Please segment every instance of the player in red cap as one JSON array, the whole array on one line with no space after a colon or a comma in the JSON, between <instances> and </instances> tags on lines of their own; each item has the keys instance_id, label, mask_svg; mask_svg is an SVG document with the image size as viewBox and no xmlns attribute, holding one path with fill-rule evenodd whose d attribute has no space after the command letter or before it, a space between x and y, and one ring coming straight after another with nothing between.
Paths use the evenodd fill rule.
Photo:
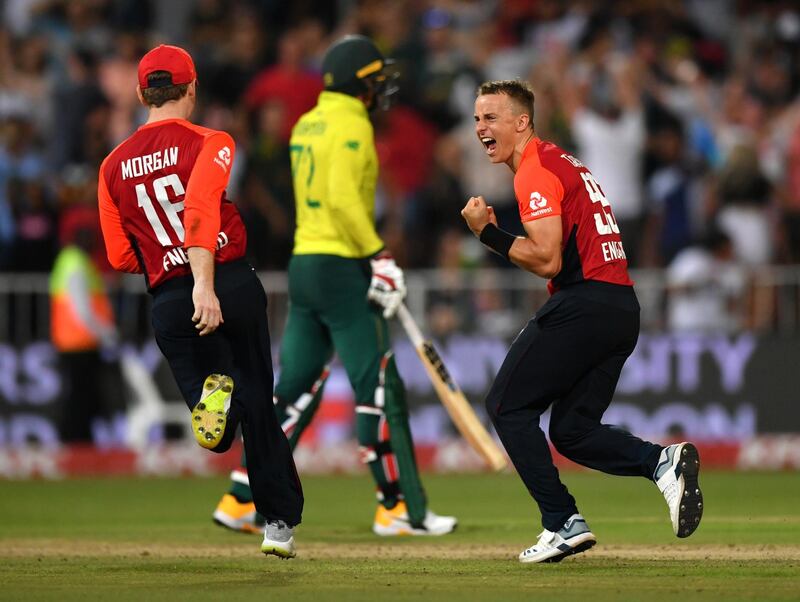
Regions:
<instances>
[{"instance_id":1,"label":"player in red cap","mask_svg":"<svg viewBox=\"0 0 800 602\"><path fill-rule=\"evenodd\" d=\"M117 270L144 274L152 300L152 322L157 340L191 412L192 430L200 446L218 453L228 450L241 423L253 497L259 513L267 517L262 552L286 558L295 556L293 528L300 523L304 497L288 442L279 425L272 405L273 373L266 309L267 299L258 277L244 259L246 232L238 211L225 196L236 144L229 134L195 125L187 121L195 105L197 84L194 63L186 50L164 44L147 53L139 63L137 95L150 112L146 123L108 155L100 168L98 191L101 223L109 260Z\"/></svg>"}]
</instances>

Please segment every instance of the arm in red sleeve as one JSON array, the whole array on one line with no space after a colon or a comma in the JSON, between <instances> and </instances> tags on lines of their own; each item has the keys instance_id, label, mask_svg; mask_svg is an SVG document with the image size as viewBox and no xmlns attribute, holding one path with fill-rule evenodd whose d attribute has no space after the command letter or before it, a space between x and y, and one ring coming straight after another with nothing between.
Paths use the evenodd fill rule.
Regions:
<instances>
[{"instance_id":1,"label":"arm in red sleeve","mask_svg":"<svg viewBox=\"0 0 800 602\"><path fill-rule=\"evenodd\" d=\"M543 218L562 214L561 204L564 197L564 188L560 179L551 171L540 165L535 165L519 170L514 179L514 187L519 209L520 220L524 223Z\"/></svg>"},{"instance_id":2,"label":"arm in red sleeve","mask_svg":"<svg viewBox=\"0 0 800 602\"><path fill-rule=\"evenodd\" d=\"M561 214L564 195L564 188L560 179L551 171L538 164L534 164L518 171L515 177L514 185L520 216L526 235L515 240L509 252L509 259L521 268L545 278L553 278L560 272L562 265L561 247L563 238Z\"/></svg>"},{"instance_id":3,"label":"arm in red sleeve","mask_svg":"<svg viewBox=\"0 0 800 602\"><path fill-rule=\"evenodd\" d=\"M110 264L117 270L132 273L142 273L142 269L134 252L130 242L123 228L118 208L113 201L107 187L104 171L105 161L101 166L98 179L98 200L100 223Z\"/></svg>"},{"instance_id":4,"label":"arm in red sleeve","mask_svg":"<svg viewBox=\"0 0 800 602\"><path fill-rule=\"evenodd\" d=\"M184 200L185 248L196 247L205 248L211 252L215 253L220 226L220 208L222 195L228 183L234 156L235 144L231 136L223 132L216 132L206 137L189 179Z\"/></svg>"}]
</instances>

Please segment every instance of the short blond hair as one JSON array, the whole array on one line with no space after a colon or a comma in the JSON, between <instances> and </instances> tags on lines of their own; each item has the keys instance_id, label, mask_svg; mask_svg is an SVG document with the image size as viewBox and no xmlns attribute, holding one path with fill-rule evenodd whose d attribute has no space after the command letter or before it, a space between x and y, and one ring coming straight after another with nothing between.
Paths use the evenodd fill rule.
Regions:
<instances>
[{"instance_id":1,"label":"short blond hair","mask_svg":"<svg viewBox=\"0 0 800 602\"><path fill-rule=\"evenodd\" d=\"M508 96L521 108L523 113L527 113L530 118L529 128L534 129L533 121L534 119L534 92L530 85L526 82L518 79L512 80L495 80L482 83L478 88L477 95L504 94Z\"/></svg>"}]
</instances>

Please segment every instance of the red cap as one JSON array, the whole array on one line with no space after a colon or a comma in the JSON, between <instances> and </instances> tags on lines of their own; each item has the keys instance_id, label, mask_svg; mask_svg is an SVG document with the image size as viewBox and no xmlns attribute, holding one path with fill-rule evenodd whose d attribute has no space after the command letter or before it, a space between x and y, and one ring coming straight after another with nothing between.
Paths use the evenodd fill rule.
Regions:
<instances>
[{"instance_id":1,"label":"red cap","mask_svg":"<svg viewBox=\"0 0 800 602\"><path fill-rule=\"evenodd\" d=\"M144 89L148 87L147 76L156 71L165 71L171 74L171 82L166 82L161 85L177 85L190 83L196 79L196 73L193 61L189 53L180 47L162 44L145 54L138 65L138 78L140 87Z\"/></svg>"}]
</instances>

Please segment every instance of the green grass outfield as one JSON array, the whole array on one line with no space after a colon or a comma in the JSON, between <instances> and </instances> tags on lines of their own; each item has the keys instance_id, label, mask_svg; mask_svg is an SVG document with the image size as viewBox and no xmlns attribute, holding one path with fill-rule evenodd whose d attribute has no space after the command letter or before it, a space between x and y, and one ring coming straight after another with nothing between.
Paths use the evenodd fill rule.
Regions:
<instances>
[{"instance_id":1,"label":"green grass outfield","mask_svg":"<svg viewBox=\"0 0 800 602\"><path fill-rule=\"evenodd\" d=\"M457 514L461 522L457 533L439 538L381 539L369 532L375 505L368 477L305 477L306 507L303 525L297 530L298 558L289 562L261 555L258 536L226 532L212 523L209 515L226 485L225 479L104 479L51 482L0 482L0 600L258 600L289 602L340 600L366 601L383 600L590 600L675 601L800 600L800 478L799 474L702 473L706 512L699 531L685 541L673 537L664 501L654 486L646 481L581 472L563 474L599 541L594 549L554 565L521 565L516 554L534 542L540 529L536 509L515 475L426 476L425 481L434 511Z\"/></svg>"}]
</instances>

